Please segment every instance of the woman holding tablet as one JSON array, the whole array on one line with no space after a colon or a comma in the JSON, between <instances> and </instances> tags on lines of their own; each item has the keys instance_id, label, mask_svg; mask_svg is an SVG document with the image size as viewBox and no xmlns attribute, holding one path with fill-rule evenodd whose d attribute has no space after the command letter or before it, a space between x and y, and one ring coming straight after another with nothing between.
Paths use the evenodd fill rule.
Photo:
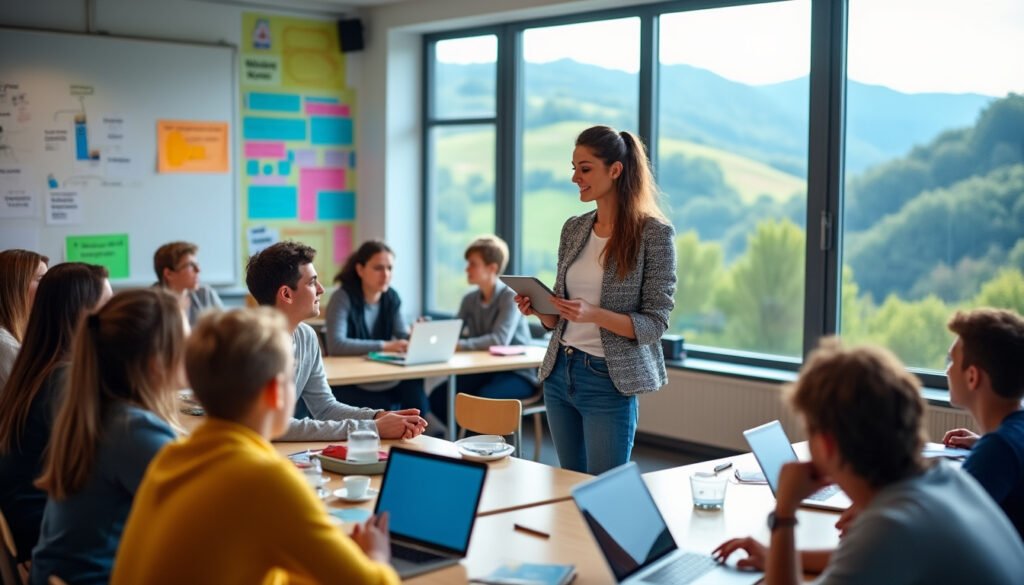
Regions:
<instances>
[{"instance_id":1,"label":"woman holding tablet","mask_svg":"<svg viewBox=\"0 0 1024 585\"><path fill-rule=\"evenodd\" d=\"M401 300L397 292L390 287L394 262L394 252L385 242L378 240L365 241L351 256L334 279L340 286L332 295L326 312L327 344L328 355L335 356L365 355L373 351L403 352L408 348L409 327L401 312ZM361 385L346 385L332 388L337 399L347 404L389 410L397 405L402 409L414 408L425 414L428 406L422 380L404 380L397 382L384 382Z\"/></svg>"},{"instance_id":2,"label":"woman holding tablet","mask_svg":"<svg viewBox=\"0 0 1024 585\"><path fill-rule=\"evenodd\" d=\"M516 296L519 309L525 315L536 314L553 335L538 376L544 383L546 408L554 442L562 467L595 475L629 461L637 423L639 394L656 391L668 381L659 339L667 328L675 290L674 230L657 206L656 189L643 143L629 132L618 132L606 126L595 126L579 134L573 154L573 182L578 186L581 202L597 204L595 210L565 221L558 248L558 264L552 302L559 314L541 314L534 310L528 297Z\"/></svg>"}]
</instances>

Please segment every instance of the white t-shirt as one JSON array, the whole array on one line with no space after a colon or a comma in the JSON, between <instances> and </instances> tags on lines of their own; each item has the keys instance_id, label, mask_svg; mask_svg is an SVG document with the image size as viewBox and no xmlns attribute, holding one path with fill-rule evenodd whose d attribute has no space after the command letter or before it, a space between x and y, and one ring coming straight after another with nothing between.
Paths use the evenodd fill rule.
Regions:
<instances>
[{"instance_id":1,"label":"white t-shirt","mask_svg":"<svg viewBox=\"0 0 1024 585\"><path fill-rule=\"evenodd\" d=\"M600 306L600 302L604 269L600 257L609 239L597 236L592 230L586 244L572 264L568 267L565 280L567 296L571 299L580 298L595 306ZM605 356L601 341L599 327L593 323L579 323L567 322L562 338L563 345L572 346L589 354L601 357Z\"/></svg>"},{"instance_id":2,"label":"white t-shirt","mask_svg":"<svg viewBox=\"0 0 1024 585\"><path fill-rule=\"evenodd\" d=\"M20 345L15 337L8 331L4 328L0 327L0 390L2 390L9 376L15 360L20 349Z\"/></svg>"}]
</instances>

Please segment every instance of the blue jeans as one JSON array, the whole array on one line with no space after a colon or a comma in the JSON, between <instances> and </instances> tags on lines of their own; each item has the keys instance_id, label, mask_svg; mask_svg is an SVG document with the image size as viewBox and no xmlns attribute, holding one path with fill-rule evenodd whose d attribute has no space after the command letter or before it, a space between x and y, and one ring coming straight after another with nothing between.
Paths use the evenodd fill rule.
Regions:
<instances>
[{"instance_id":1,"label":"blue jeans","mask_svg":"<svg viewBox=\"0 0 1024 585\"><path fill-rule=\"evenodd\" d=\"M560 346L556 362L550 374L544 382L544 393L550 429L561 467L596 475L627 462L633 446L638 416L638 401L636 396L623 396L616 389L611 380L605 360L571 347Z\"/></svg>"}]
</instances>

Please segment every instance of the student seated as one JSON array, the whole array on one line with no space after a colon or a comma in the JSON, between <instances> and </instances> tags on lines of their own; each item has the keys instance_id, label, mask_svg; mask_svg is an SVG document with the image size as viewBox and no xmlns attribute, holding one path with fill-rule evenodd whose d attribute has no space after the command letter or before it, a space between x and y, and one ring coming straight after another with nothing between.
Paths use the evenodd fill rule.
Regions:
<instances>
[{"instance_id":1,"label":"student seated","mask_svg":"<svg viewBox=\"0 0 1024 585\"><path fill-rule=\"evenodd\" d=\"M275 451L269 441L287 430L295 403L294 367L288 323L282 314L266 307L203 315L187 344L185 368L193 391L206 410L207 420L184 441L168 446L156 457L139 489L116 560L112 585L214 583L222 585L266 583L272 571L283 581L360 584L399 583L399 577L389 565L390 551L386 517L371 518L349 537L330 522L326 510L293 464Z\"/></svg>"},{"instance_id":2,"label":"student seated","mask_svg":"<svg viewBox=\"0 0 1024 585\"><path fill-rule=\"evenodd\" d=\"M409 328L402 315L400 296L390 287L394 260L393 251L382 241L372 240L363 243L347 260L335 279L340 286L331 296L326 315L327 343L328 354L334 356L365 355L372 351L389 351L404 352L408 347ZM333 387L336 398L347 403L383 409L396 407L416 409L425 414L428 408L423 379L397 381Z\"/></svg>"},{"instance_id":3,"label":"student seated","mask_svg":"<svg viewBox=\"0 0 1024 585\"><path fill-rule=\"evenodd\" d=\"M223 304L217 292L207 285L200 284L199 279L200 267L197 260L198 245L187 242L178 241L166 244L157 249L153 257L154 269L158 279L157 285L165 288L177 297L186 313L190 325L194 325L202 311L213 308L222 308Z\"/></svg>"},{"instance_id":4,"label":"student seated","mask_svg":"<svg viewBox=\"0 0 1024 585\"><path fill-rule=\"evenodd\" d=\"M67 375L66 389L47 449L42 474L36 485L48 493L38 544L32 552L31 584L45 585L53 574L71 584L108 582L118 544L134 496L150 461L163 446L176 438L171 423L174 419L174 391L184 386L182 362L188 327L177 299L161 289L141 289L116 294L99 312L89 315L77 329L72 346L72 356Z\"/></svg>"},{"instance_id":5,"label":"student seated","mask_svg":"<svg viewBox=\"0 0 1024 585\"><path fill-rule=\"evenodd\" d=\"M275 244L251 257L247 266L246 282L250 293L260 305L275 307L285 315L292 333L296 365L295 372L296 400L301 399L312 418L292 419L288 431L278 438L284 441L318 441L345 440L354 420L365 419L375 420L381 438L411 438L423 433L427 424L416 408L392 412L350 406L337 401L332 394L324 371L319 342L313 329L304 320L319 315L320 296L324 293L313 264L316 250L296 242L287 241Z\"/></svg>"},{"instance_id":6,"label":"student seated","mask_svg":"<svg viewBox=\"0 0 1024 585\"><path fill-rule=\"evenodd\" d=\"M497 278L504 272L509 256L507 244L496 236L483 236L473 241L465 251L467 283L478 287L463 297L456 317L463 319L463 337L458 344L458 350L485 350L494 345L526 345L531 341L527 318L520 313L515 302L516 293ZM503 399L522 399L537 393L537 373L535 369L523 369L518 371L463 375L458 377L458 391L488 398ZM448 392L439 387L430 394L430 409L437 417L447 423Z\"/></svg>"},{"instance_id":7,"label":"student seated","mask_svg":"<svg viewBox=\"0 0 1024 585\"><path fill-rule=\"evenodd\" d=\"M947 370L951 403L969 410L983 433L982 437L962 427L945 433L944 444L972 449L962 468L972 475L1003 509L1020 534L1024 536L1024 412L1021 408L1024 387L1024 318L1010 310L980 309L954 314L947 327L958 336L950 349Z\"/></svg>"},{"instance_id":8,"label":"student seated","mask_svg":"<svg viewBox=\"0 0 1024 585\"><path fill-rule=\"evenodd\" d=\"M70 356L72 337L83 315L99 308L112 296L107 269L99 266L73 262L56 265L39 282L22 347L7 383L0 390L0 509L8 523L16 545L18 563L28 561L37 542L47 495L33 484L41 472L44 451L49 440L56 410L63 399L65 374Z\"/></svg>"},{"instance_id":9,"label":"student seated","mask_svg":"<svg viewBox=\"0 0 1024 585\"><path fill-rule=\"evenodd\" d=\"M47 270L48 258L34 252L17 249L0 251L0 389L6 383L23 339L37 285Z\"/></svg>"},{"instance_id":10,"label":"student seated","mask_svg":"<svg viewBox=\"0 0 1024 585\"><path fill-rule=\"evenodd\" d=\"M1006 517L972 477L942 462L930 465L922 459L924 403L920 395L920 382L886 349L866 347L845 349L835 340L827 340L809 356L788 398L803 420L807 430L811 461L788 463L781 469L774 513L768 517L772 541L767 548L751 538L735 539L724 543L714 552L722 561L741 548L750 555L738 565L764 569L766 585L800 583L802 568L825 570L817 583L910 584L1019 584L1024 573L1024 544ZM794 541L797 508L802 500L831 481L837 483L860 510L834 552L795 554Z\"/></svg>"}]
</instances>

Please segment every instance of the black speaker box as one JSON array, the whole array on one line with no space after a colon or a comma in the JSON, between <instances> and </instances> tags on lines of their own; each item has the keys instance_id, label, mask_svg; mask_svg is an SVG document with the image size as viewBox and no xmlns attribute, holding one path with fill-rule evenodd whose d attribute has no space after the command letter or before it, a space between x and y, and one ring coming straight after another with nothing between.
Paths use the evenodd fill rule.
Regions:
<instances>
[{"instance_id":1,"label":"black speaker box","mask_svg":"<svg viewBox=\"0 0 1024 585\"><path fill-rule=\"evenodd\" d=\"M360 51L364 48L363 28L361 20L357 19L346 19L338 21L338 28L341 52L346 53Z\"/></svg>"}]
</instances>

